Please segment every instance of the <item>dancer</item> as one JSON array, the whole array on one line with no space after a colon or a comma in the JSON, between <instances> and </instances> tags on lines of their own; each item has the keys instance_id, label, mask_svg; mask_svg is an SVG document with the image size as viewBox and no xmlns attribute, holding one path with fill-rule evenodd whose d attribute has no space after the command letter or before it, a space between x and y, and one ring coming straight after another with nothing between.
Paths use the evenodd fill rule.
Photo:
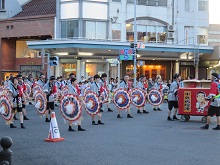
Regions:
<instances>
[{"instance_id":1,"label":"dancer","mask_svg":"<svg viewBox=\"0 0 220 165\"><path fill-rule=\"evenodd\" d=\"M100 103L102 99L101 92L101 86L99 82L100 82L100 77L97 73L94 77L94 82L91 86L90 88L92 89L90 90L94 92L98 95L99 99ZM95 120L95 116L92 116L92 125L97 125L99 124L104 125L104 124L101 120L102 113L100 111L98 114L98 121L96 124Z\"/></svg>"},{"instance_id":2,"label":"dancer","mask_svg":"<svg viewBox=\"0 0 220 165\"><path fill-rule=\"evenodd\" d=\"M127 80L129 80L129 76L128 75L124 76L124 77L123 81L119 84L119 88L123 88L125 90L129 92L131 88L131 85L129 81ZM127 118L133 118L130 114L130 107L128 107L127 112ZM121 117L120 113L121 111L122 110L118 109L118 113L117 118L122 118L124 117Z\"/></svg>"},{"instance_id":3,"label":"dancer","mask_svg":"<svg viewBox=\"0 0 220 165\"><path fill-rule=\"evenodd\" d=\"M14 116L14 113L15 115L16 109L19 114L19 116L22 130L23 129L25 129L23 122L23 118L22 105L22 98L25 98L23 91L22 86L20 86L18 85L18 81L17 77L13 77L12 80L12 82L9 88L9 91L11 95L13 103L13 108L12 112ZM10 124L10 128L17 128L17 127L13 125L13 117Z\"/></svg>"},{"instance_id":4,"label":"dancer","mask_svg":"<svg viewBox=\"0 0 220 165\"><path fill-rule=\"evenodd\" d=\"M104 72L101 76L100 82L101 84L101 88L105 88L108 92L107 79L106 81L107 77L107 74L105 73ZM112 108L111 110L110 108L110 104L111 103L107 102L108 112L113 112ZM103 108L102 110L103 105L102 103L102 106L100 110L100 112L103 112ZM110 94L109 92L108 95Z\"/></svg>"},{"instance_id":5,"label":"dancer","mask_svg":"<svg viewBox=\"0 0 220 165\"><path fill-rule=\"evenodd\" d=\"M22 110L24 117L23 119L26 120L30 120L27 118L26 105L26 98L28 98L29 97L27 93L27 88L23 81L22 76L23 75L17 75L18 84L21 89L22 89L24 97L22 97Z\"/></svg>"},{"instance_id":6,"label":"dancer","mask_svg":"<svg viewBox=\"0 0 220 165\"><path fill-rule=\"evenodd\" d=\"M72 78L70 81L71 84L68 84L68 93L71 94L75 95L79 98L80 102L81 105L82 103L82 98L80 96L80 91L78 87L78 83L76 78ZM81 125L82 118L81 115L77 121L78 127L78 131L84 131L86 130L82 128ZM69 121L69 127L68 131L75 131L72 127L72 123L73 122Z\"/></svg>"},{"instance_id":7,"label":"dancer","mask_svg":"<svg viewBox=\"0 0 220 165\"><path fill-rule=\"evenodd\" d=\"M162 80L160 75L157 75L156 77L156 81L153 87L152 88L157 90L161 92L162 88ZM156 111L163 111L160 109L160 105L158 106L154 106L153 110Z\"/></svg>"},{"instance_id":8,"label":"dancer","mask_svg":"<svg viewBox=\"0 0 220 165\"><path fill-rule=\"evenodd\" d=\"M147 89L145 84L146 80L146 77L142 75L140 78L140 80L137 84L137 88L139 88L145 91L146 93L147 91ZM139 108L137 111L138 114L142 113L141 112L142 109L144 111L142 112L146 114L150 113L148 112L143 108L145 108L145 104L144 106Z\"/></svg>"},{"instance_id":9,"label":"dancer","mask_svg":"<svg viewBox=\"0 0 220 165\"><path fill-rule=\"evenodd\" d=\"M50 110L51 111L53 112L54 110L54 103L56 95L58 91L56 86L55 83L55 77L53 76L51 76L49 82L48 82L43 86L43 90L46 96L47 101L47 105L46 116L45 122L50 122L50 119L48 119L49 114L51 114Z\"/></svg>"}]
</instances>

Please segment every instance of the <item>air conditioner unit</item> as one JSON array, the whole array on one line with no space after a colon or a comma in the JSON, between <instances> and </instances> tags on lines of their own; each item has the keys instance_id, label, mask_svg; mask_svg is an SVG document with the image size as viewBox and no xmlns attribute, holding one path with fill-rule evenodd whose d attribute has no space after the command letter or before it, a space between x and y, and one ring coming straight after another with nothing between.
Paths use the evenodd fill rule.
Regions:
<instances>
[{"instance_id":1,"label":"air conditioner unit","mask_svg":"<svg viewBox=\"0 0 220 165\"><path fill-rule=\"evenodd\" d=\"M169 39L171 39L175 38L175 33L173 32L168 32L167 36L168 36Z\"/></svg>"},{"instance_id":2,"label":"air conditioner unit","mask_svg":"<svg viewBox=\"0 0 220 165\"><path fill-rule=\"evenodd\" d=\"M173 25L168 25L167 29L168 27L168 31L175 31L175 26Z\"/></svg>"}]
</instances>

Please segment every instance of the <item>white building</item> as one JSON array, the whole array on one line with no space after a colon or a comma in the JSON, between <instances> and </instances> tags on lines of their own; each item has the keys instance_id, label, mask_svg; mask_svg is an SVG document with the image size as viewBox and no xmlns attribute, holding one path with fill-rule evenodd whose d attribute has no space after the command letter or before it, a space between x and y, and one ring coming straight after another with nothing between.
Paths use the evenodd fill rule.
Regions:
<instances>
[{"instance_id":1,"label":"white building","mask_svg":"<svg viewBox=\"0 0 220 165\"><path fill-rule=\"evenodd\" d=\"M117 59L119 54L119 49L129 48L130 42L134 41L134 7L133 0L57 0L57 13L55 31L55 39L51 41L33 42L28 42L29 47L35 49L45 48L53 55L58 55L60 58L60 64L56 69L55 73L58 75L63 74L69 74L69 72L76 72L79 79L82 76L91 76L95 73L107 72L112 77L116 77L118 68L114 64L111 66L108 59ZM144 60L146 65L142 67L138 66L138 76L145 75L149 78L151 77L155 78L158 73L165 79L171 79L173 73L180 72L184 78L192 74L198 77L199 71L206 71L208 66L204 65L194 66L194 58L197 54L201 58L204 54L213 54L213 47L208 46L208 29L209 25L208 0L137 0L137 10L136 14L137 20L137 38L139 42L145 43L145 49L139 49L139 55L138 60ZM132 72L133 68L132 61L122 61L120 75L128 74L133 76ZM207 78L203 74L200 78Z\"/></svg>"}]
</instances>

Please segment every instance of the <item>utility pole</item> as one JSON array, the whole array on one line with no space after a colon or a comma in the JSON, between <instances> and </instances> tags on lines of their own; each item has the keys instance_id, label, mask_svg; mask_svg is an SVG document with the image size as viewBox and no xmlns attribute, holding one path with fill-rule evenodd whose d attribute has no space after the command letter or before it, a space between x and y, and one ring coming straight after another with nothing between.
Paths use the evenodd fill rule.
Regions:
<instances>
[{"instance_id":1,"label":"utility pole","mask_svg":"<svg viewBox=\"0 0 220 165\"><path fill-rule=\"evenodd\" d=\"M136 10L137 0L134 0L134 86L136 89L136 71L137 73L136 68L136 59L137 61L136 56L137 51L136 53L137 45L137 31L136 16Z\"/></svg>"},{"instance_id":2,"label":"utility pole","mask_svg":"<svg viewBox=\"0 0 220 165\"><path fill-rule=\"evenodd\" d=\"M42 49L41 51L42 63L42 69L44 69L45 61L44 62L45 54L45 49Z\"/></svg>"},{"instance_id":3,"label":"utility pole","mask_svg":"<svg viewBox=\"0 0 220 165\"><path fill-rule=\"evenodd\" d=\"M50 53L47 53L47 78L49 81L50 77Z\"/></svg>"}]
</instances>

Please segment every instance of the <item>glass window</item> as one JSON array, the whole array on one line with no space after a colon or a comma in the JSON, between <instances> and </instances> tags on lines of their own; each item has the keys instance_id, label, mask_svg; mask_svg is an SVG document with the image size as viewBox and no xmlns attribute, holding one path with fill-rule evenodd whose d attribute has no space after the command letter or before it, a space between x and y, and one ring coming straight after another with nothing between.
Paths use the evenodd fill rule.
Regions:
<instances>
[{"instance_id":1,"label":"glass window","mask_svg":"<svg viewBox=\"0 0 220 165\"><path fill-rule=\"evenodd\" d=\"M156 26L147 26L147 42L154 42L152 43L156 42Z\"/></svg>"},{"instance_id":2,"label":"glass window","mask_svg":"<svg viewBox=\"0 0 220 165\"><path fill-rule=\"evenodd\" d=\"M137 33L138 31L137 37L138 41L142 41L140 42L146 41L146 26L141 25L137 25Z\"/></svg>"},{"instance_id":3,"label":"glass window","mask_svg":"<svg viewBox=\"0 0 220 165\"><path fill-rule=\"evenodd\" d=\"M115 40L121 40L121 24L113 24L112 27L112 39Z\"/></svg>"},{"instance_id":4,"label":"glass window","mask_svg":"<svg viewBox=\"0 0 220 165\"><path fill-rule=\"evenodd\" d=\"M185 0L185 11L189 11L189 0Z\"/></svg>"},{"instance_id":5,"label":"glass window","mask_svg":"<svg viewBox=\"0 0 220 165\"><path fill-rule=\"evenodd\" d=\"M0 10L3 9L5 9L5 0L0 0Z\"/></svg>"},{"instance_id":6,"label":"glass window","mask_svg":"<svg viewBox=\"0 0 220 165\"><path fill-rule=\"evenodd\" d=\"M167 6L167 0L158 0L158 6Z\"/></svg>"},{"instance_id":7,"label":"glass window","mask_svg":"<svg viewBox=\"0 0 220 165\"><path fill-rule=\"evenodd\" d=\"M141 25L137 25L137 40L141 42L158 43L166 42L167 40L167 27L165 26L151 26ZM134 40L133 25L131 24L127 24L126 27L126 35L127 41L132 41Z\"/></svg>"},{"instance_id":8,"label":"glass window","mask_svg":"<svg viewBox=\"0 0 220 165\"><path fill-rule=\"evenodd\" d=\"M162 26L160 27L159 25L157 28L157 43L162 43L166 41L167 35L167 28Z\"/></svg>"},{"instance_id":9,"label":"glass window","mask_svg":"<svg viewBox=\"0 0 220 165\"><path fill-rule=\"evenodd\" d=\"M134 3L134 0L127 0L127 3Z\"/></svg>"},{"instance_id":10,"label":"glass window","mask_svg":"<svg viewBox=\"0 0 220 165\"><path fill-rule=\"evenodd\" d=\"M134 36L133 29L133 25L131 24L126 24L126 37L127 41L134 41Z\"/></svg>"},{"instance_id":11,"label":"glass window","mask_svg":"<svg viewBox=\"0 0 220 165\"><path fill-rule=\"evenodd\" d=\"M140 5L147 5L147 1L145 0L137 0L137 4Z\"/></svg>"},{"instance_id":12,"label":"glass window","mask_svg":"<svg viewBox=\"0 0 220 165\"><path fill-rule=\"evenodd\" d=\"M96 38L99 39L106 39L106 35L107 31L106 33L107 27L106 22L96 22Z\"/></svg>"},{"instance_id":13,"label":"glass window","mask_svg":"<svg viewBox=\"0 0 220 165\"><path fill-rule=\"evenodd\" d=\"M112 2L121 2L121 0L112 0Z\"/></svg>"},{"instance_id":14,"label":"glass window","mask_svg":"<svg viewBox=\"0 0 220 165\"><path fill-rule=\"evenodd\" d=\"M96 33L95 35L96 31L95 28L96 30L96 27L95 22L87 21L86 22L86 38L95 39Z\"/></svg>"},{"instance_id":15,"label":"glass window","mask_svg":"<svg viewBox=\"0 0 220 165\"><path fill-rule=\"evenodd\" d=\"M78 20L70 20L66 21L61 21L61 38L71 38L80 36L78 34Z\"/></svg>"},{"instance_id":16,"label":"glass window","mask_svg":"<svg viewBox=\"0 0 220 165\"><path fill-rule=\"evenodd\" d=\"M181 43L184 43L185 41L185 44L194 44L195 39L194 38L194 27L192 26L185 26L185 35L184 42Z\"/></svg>"},{"instance_id":17,"label":"glass window","mask_svg":"<svg viewBox=\"0 0 220 165\"><path fill-rule=\"evenodd\" d=\"M147 0L147 5L150 6L157 6L157 0Z\"/></svg>"},{"instance_id":18,"label":"glass window","mask_svg":"<svg viewBox=\"0 0 220 165\"><path fill-rule=\"evenodd\" d=\"M119 30L112 30L112 39L115 40L120 40L121 38L121 31Z\"/></svg>"},{"instance_id":19,"label":"glass window","mask_svg":"<svg viewBox=\"0 0 220 165\"><path fill-rule=\"evenodd\" d=\"M97 22L89 21L85 21L85 33L84 33L86 38L91 39L106 39L107 33L107 23L105 22Z\"/></svg>"},{"instance_id":20,"label":"glass window","mask_svg":"<svg viewBox=\"0 0 220 165\"><path fill-rule=\"evenodd\" d=\"M198 11L208 11L208 0L198 0Z\"/></svg>"},{"instance_id":21,"label":"glass window","mask_svg":"<svg viewBox=\"0 0 220 165\"><path fill-rule=\"evenodd\" d=\"M67 38L66 27L66 21L61 21L61 38Z\"/></svg>"},{"instance_id":22,"label":"glass window","mask_svg":"<svg viewBox=\"0 0 220 165\"><path fill-rule=\"evenodd\" d=\"M197 43L200 44L207 44L207 40L208 38L207 35L208 37L208 32L207 28L198 27L200 28L198 28Z\"/></svg>"}]
</instances>

